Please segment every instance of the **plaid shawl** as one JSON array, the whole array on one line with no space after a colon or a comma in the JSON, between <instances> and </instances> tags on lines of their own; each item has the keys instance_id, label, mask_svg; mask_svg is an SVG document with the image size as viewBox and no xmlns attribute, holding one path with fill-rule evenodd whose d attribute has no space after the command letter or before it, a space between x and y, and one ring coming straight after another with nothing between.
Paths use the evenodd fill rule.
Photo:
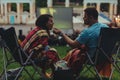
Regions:
<instances>
[{"instance_id":1,"label":"plaid shawl","mask_svg":"<svg viewBox=\"0 0 120 80\"><path fill-rule=\"evenodd\" d=\"M86 61L87 58L85 57L87 57L85 53L86 53L86 50L83 50L75 48L75 49L70 50L67 55L62 59L65 60L68 62L68 66L71 68L76 75L80 75L79 74L82 69L83 65ZM103 63L96 65L96 67L100 75L104 77L110 77L111 71L111 63L108 61L104 61Z\"/></svg>"},{"instance_id":2,"label":"plaid shawl","mask_svg":"<svg viewBox=\"0 0 120 80\"><path fill-rule=\"evenodd\" d=\"M36 60L37 67L38 66L43 69L41 70L45 70L46 73L46 70L50 68L52 69L54 63L58 61L60 59L57 52L54 48L50 48L48 45L48 38L49 38L48 34L45 30L41 29L38 27L36 28L29 33L21 44L21 45L24 51L25 50L29 55L33 49L34 51L35 49L35 53L32 57L32 59ZM47 51L46 49L47 47Z\"/></svg>"},{"instance_id":3,"label":"plaid shawl","mask_svg":"<svg viewBox=\"0 0 120 80\"><path fill-rule=\"evenodd\" d=\"M46 45L48 45L48 32L47 34L46 30L44 30L38 27L37 27L29 33L21 44L21 45L23 49L24 50L29 53L34 49L39 52L39 50L43 50Z\"/></svg>"},{"instance_id":4,"label":"plaid shawl","mask_svg":"<svg viewBox=\"0 0 120 80\"><path fill-rule=\"evenodd\" d=\"M62 59L66 61L67 61L68 65L68 67L70 67L76 75L77 76L80 72L84 63L85 63L86 59L86 53L85 55L86 51L87 50L83 50L76 48L71 50L67 53L67 55Z\"/></svg>"}]
</instances>

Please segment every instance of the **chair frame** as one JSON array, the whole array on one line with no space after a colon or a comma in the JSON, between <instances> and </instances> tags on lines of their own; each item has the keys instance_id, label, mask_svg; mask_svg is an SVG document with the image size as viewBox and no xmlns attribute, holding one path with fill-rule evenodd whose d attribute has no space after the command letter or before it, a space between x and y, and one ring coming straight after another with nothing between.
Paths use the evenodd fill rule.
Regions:
<instances>
[{"instance_id":1,"label":"chair frame","mask_svg":"<svg viewBox=\"0 0 120 80\"><path fill-rule=\"evenodd\" d=\"M10 27L9 29L5 30L4 36L2 36L5 43L8 49L7 50L9 49L9 53L10 52L12 56L15 61L16 62L20 64L20 69L17 75L14 80L17 80L20 75L23 71L25 71L31 79L32 80L34 80L33 77L34 76L36 72L41 76L40 70L39 70L37 65L35 63L31 58L34 52L33 50L30 54L29 56L26 52L25 54L25 50L24 52L23 50L19 44L17 38L16 33L14 27ZM3 47L4 60L4 62L5 60L4 65L5 70L2 72L5 72L6 80L7 80L7 67L10 63L8 59L6 51L6 47ZM13 44L11 45L15 44L14 48L16 45L16 48L14 52L15 53L13 53L11 47L10 49L9 41L7 43L7 36L8 38L10 34L11 35L13 36L12 39L13 37L15 41L11 42L10 44ZM31 75L27 69L25 67L28 66L32 66L35 71L32 75ZM15 54L19 55L16 57L19 57L20 61L17 61L15 57L15 56L12 55ZM27 58L24 60L23 61L23 57ZM22 55L24 54L24 56Z\"/></svg>"},{"instance_id":2,"label":"chair frame","mask_svg":"<svg viewBox=\"0 0 120 80\"><path fill-rule=\"evenodd\" d=\"M120 68L117 64L119 61L120 63L120 61L117 60L118 55L120 51L120 39L118 34L120 34L120 29L118 28L119 29L115 28L116 29L112 28L102 28L100 32L100 34L97 48L95 53L95 57L94 58L96 59L92 59L89 54L90 53L86 53L88 59L84 65L86 68L87 66L87 72L89 70L90 72L96 76L97 76L97 79L102 80L102 76L101 76L96 68L97 62L98 64L98 59L100 59L99 56L99 54L103 55L106 59L107 60L111 63L113 67L112 66L112 71L110 75L109 80L113 79L112 78L113 73L116 68L117 70L120 74ZM104 35L110 37L108 38L112 38L109 36L114 36L114 39L111 39L115 41L114 42L109 44L112 44L112 47L109 46L107 47L110 47L111 50L107 52L106 51L106 50L101 47L105 46L106 48L106 45L101 44L103 45L100 44L106 40L101 39L104 38L105 38ZM90 69L92 66L96 74L94 74L94 72L90 70ZM115 55L115 57L114 59L112 55ZM91 65L89 67L86 65ZM110 49L106 49L108 50ZM113 35L114 34L116 35Z\"/></svg>"}]
</instances>

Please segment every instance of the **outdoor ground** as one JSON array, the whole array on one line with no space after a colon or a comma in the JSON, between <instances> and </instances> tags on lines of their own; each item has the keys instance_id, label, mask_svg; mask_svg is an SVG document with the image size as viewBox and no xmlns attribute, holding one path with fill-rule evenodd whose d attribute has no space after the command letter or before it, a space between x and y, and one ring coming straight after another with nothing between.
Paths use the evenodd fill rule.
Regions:
<instances>
[{"instance_id":1,"label":"outdoor ground","mask_svg":"<svg viewBox=\"0 0 120 80\"><path fill-rule=\"evenodd\" d=\"M62 59L70 49L70 47L62 46L52 46L56 48L59 53L59 55ZM91 73L89 72L85 72L87 73L82 73L80 74L80 78L77 80L95 80L95 79ZM0 49L0 74L2 72L3 68L3 61L4 63L3 56L2 52L3 54L2 49ZM120 73L118 73L116 70L113 74L113 79L111 80L120 80L120 75L119 77ZM21 74L24 76L22 77L21 78L20 80L29 80L29 78L25 73ZM12 66L11 64L9 68L11 69L12 68L13 69L19 65L14 64ZM32 73L33 71L29 66L28 68L28 70L29 68ZM36 77L35 80L39 80L40 79ZM107 79L102 79L105 80L109 80Z\"/></svg>"}]
</instances>

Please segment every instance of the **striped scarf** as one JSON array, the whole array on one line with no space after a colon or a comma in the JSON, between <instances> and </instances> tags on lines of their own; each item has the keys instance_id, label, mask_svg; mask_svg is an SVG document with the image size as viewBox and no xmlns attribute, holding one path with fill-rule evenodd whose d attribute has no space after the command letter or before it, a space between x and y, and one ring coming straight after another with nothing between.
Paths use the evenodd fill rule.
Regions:
<instances>
[{"instance_id":1,"label":"striped scarf","mask_svg":"<svg viewBox=\"0 0 120 80\"><path fill-rule=\"evenodd\" d=\"M35 49L37 51L44 49L45 46L48 45L48 32L47 34L46 30L41 29L38 27L35 28L35 29L30 32L21 44L22 47L24 51L28 52L29 53L33 50Z\"/></svg>"}]
</instances>

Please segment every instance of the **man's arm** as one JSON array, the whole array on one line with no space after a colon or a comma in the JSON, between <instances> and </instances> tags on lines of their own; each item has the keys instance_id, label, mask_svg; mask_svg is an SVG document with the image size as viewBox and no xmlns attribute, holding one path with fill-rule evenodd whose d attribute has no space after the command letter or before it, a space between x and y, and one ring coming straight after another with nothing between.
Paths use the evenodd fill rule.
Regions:
<instances>
[{"instance_id":1,"label":"man's arm","mask_svg":"<svg viewBox=\"0 0 120 80\"><path fill-rule=\"evenodd\" d=\"M65 34L63 32L63 35L62 35L65 40L67 43L68 45L69 43L70 47L75 48L79 48L80 47L80 43L78 41L74 40L73 40Z\"/></svg>"},{"instance_id":2,"label":"man's arm","mask_svg":"<svg viewBox=\"0 0 120 80\"><path fill-rule=\"evenodd\" d=\"M63 31L60 30L55 28L53 32L56 34L57 34L63 37L64 39L67 43L68 45L69 43L70 47L75 48L79 48L80 47L80 43L78 41L74 40L73 40L65 34L61 32Z\"/></svg>"}]
</instances>

